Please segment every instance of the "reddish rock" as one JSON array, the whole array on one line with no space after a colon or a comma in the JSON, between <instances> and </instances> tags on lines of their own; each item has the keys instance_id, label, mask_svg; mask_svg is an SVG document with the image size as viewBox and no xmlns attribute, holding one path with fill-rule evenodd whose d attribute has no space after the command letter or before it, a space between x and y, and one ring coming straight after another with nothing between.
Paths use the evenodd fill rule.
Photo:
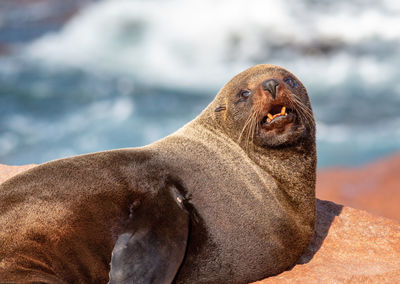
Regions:
<instances>
[{"instance_id":1,"label":"reddish rock","mask_svg":"<svg viewBox=\"0 0 400 284\"><path fill-rule=\"evenodd\" d=\"M336 168L319 171L317 178L317 197L321 199L330 200L351 207L365 210L374 214L398 220L400 221L400 153L394 155L358 168Z\"/></svg>"},{"instance_id":2,"label":"reddish rock","mask_svg":"<svg viewBox=\"0 0 400 284\"><path fill-rule=\"evenodd\" d=\"M11 166L0 164L0 183L4 182L6 179L10 178L15 175L26 170L35 166L34 164L21 166Z\"/></svg>"},{"instance_id":3,"label":"reddish rock","mask_svg":"<svg viewBox=\"0 0 400 284\"><path fill-rule=\"evenodd\" d=\"M317 200L317 224L314 239L296 266L294 266L291 270L255 283L366 283L395 283L400 280L400 224L395 221L374 216L364 211L342 206L331 202Z\"/></svg>"}]
</instances>

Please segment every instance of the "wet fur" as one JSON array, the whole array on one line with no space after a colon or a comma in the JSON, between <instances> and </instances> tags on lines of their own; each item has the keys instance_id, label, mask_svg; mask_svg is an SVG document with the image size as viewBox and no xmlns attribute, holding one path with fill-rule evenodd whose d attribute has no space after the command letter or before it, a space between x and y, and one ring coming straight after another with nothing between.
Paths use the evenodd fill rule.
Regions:
<instances>
[{"instance_id":1,"label":"wet fur","mask_svg":"<svg viewBox=\"0 0 400 284\"><path fill-rule=\"evenodd\" d=\"M126 223L135 211L145 210L139 217L145 226L145 220L152 221L152 211L158 212L157 204L157 196L174 186L185 198L185 208L190 214L190 228L185 256L175 278L176 283L248 283L279 273L293 265L311 240L315 222L315 175L316 159L314 122L306 90L301 84L295 95L290 101L297 110L307 130L306 135L281 146L267 147L255 142L259 117L265 114L255 106L240 103L235 107L236 95L241 88L254 88L265 78L289 75L301 82L285 69L270 65L258 65L239 74L224 86L210 105L194 120L173 134L146 147L103 152L64 159L43 164L11 179L0 185L0 279L20 283L42 282L47 283L107 283L112 250L118 238L126 229Z\"/></svg>"}]
</instances>

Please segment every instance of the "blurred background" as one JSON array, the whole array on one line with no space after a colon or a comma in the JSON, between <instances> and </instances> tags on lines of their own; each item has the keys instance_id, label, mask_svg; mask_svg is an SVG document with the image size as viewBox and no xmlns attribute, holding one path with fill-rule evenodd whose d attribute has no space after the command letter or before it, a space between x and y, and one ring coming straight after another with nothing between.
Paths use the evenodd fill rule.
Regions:
<instances>
[{"instance_id":1,"label":"blurred background","mask_svg":"<svg viewBox=\"0 0 400 284\"><path fill-rule=\"evenodd\" d=\"M73 155L109 149L146 145L171 133L196 116L213 98L221 86L235 74L255 64L268 63L280 65L292 71L303 81L309 92L317 121L319 162L319 168L342 165L359 166L377 158L391 154L400 149L400 0L338 0L292 0L276 1L254 0L204 0L200 1L176 0L0 0L0 163L12 165L38 163Z\"/></svg>"}]
</instances>

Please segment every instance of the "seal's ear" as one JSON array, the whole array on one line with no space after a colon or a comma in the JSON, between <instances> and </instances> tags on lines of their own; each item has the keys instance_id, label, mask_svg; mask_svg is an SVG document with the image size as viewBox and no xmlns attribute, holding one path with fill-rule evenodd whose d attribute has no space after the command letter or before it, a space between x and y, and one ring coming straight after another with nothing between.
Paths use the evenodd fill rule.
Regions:
<instances>
[{"instance_id":1,"label":"seal's ear","mask_svg":"<svg viewBox=\"0 0 400 284\"><path fill-rule=\"evenodd\" d=\"M175 276L183 260L186 249L189 230L189 215L184 206L185 199L174 186L166 190L160 190L160 194L151 200L142 201L131 206L131 213L122 231L119 235L113 250L111 260L110 278L109 283L171 283Z\"/></svg>"},{"instance_id":2,"label":"seal's ear","mask_svg":"<svg viewBox=\"0 0 400 284\"><path fill-rule=\"evenodd\" d=\"M220 105L222 106L218 106L215 110L215 112L219 112L225 110L226 110L226 106L224 105Z\"/></svg>"}]
</instances>

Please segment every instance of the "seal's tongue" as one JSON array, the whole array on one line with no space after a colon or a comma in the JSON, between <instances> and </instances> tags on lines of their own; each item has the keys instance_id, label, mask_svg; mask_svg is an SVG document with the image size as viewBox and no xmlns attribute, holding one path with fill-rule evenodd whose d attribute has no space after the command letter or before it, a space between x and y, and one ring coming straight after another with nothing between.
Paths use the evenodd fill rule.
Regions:
<instances>
[{"instance_id":1,"label":"seal's tongue","mask_svg":"<svg viewBox=\"0 0 400 284\"><path fill-rule=\"evenodd\" d=\"M273 115L270 113L267 114L267 122L271 122L274 118L281 116L283 116L287 115L286 111L286 107L284 106L283 105L280 112Z\"/></svg>"}]
</instances>

